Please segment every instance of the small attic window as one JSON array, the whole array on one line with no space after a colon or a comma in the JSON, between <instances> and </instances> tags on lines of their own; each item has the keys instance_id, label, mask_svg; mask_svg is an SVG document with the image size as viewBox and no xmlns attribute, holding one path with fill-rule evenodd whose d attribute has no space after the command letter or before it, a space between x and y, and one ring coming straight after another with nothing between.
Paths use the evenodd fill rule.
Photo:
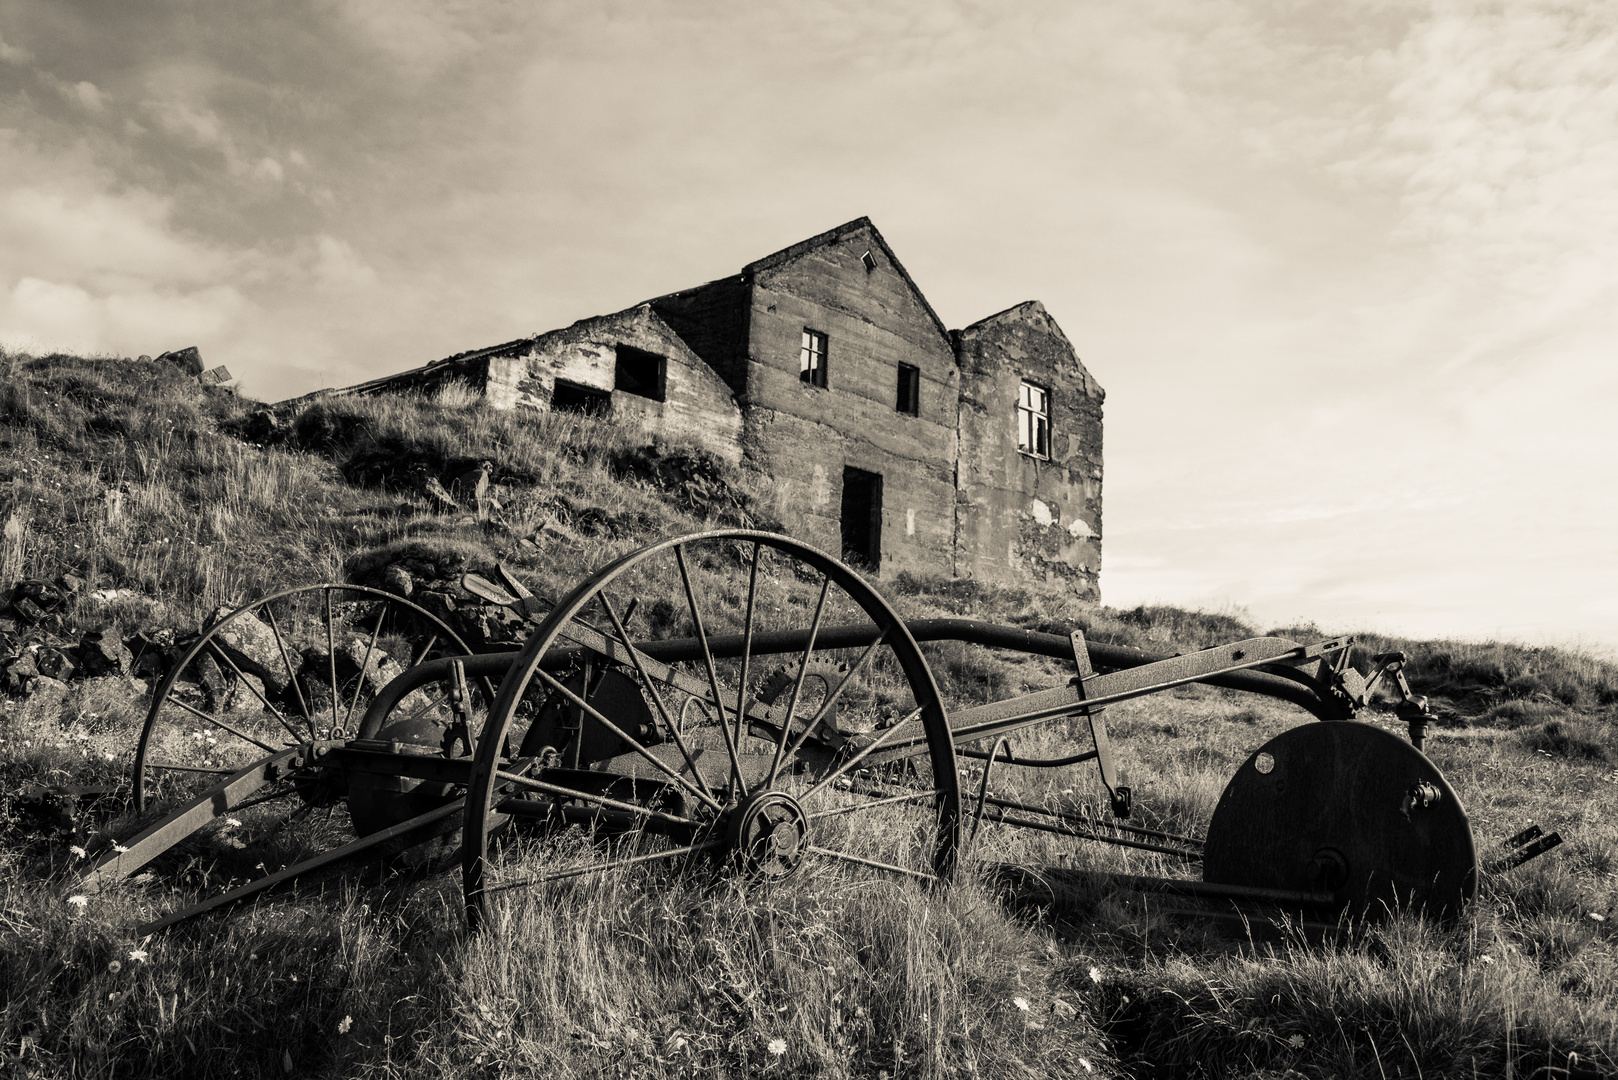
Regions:
<instances>
[{"instance_id":1,"label":"small attic window","mask_svg":"<svg viewBox=\"0 0 1618 1080\"><path fill-rule=\"evenodd\" d=\"M619 343L616 347L615 389L660 402L666 400L666 359L661 355Z\"/></svg>"},{"instance_id":2,"label":"small attic window","mask_svg":"<svg viewBox=\"0 0 1618 1080\"><path fill-rule=\"evenodd\" d=\"M874 256L870 250L866 250L861 256L861 261L868 273L875 270L877 264Z\"/></svg>"}]
</instances>

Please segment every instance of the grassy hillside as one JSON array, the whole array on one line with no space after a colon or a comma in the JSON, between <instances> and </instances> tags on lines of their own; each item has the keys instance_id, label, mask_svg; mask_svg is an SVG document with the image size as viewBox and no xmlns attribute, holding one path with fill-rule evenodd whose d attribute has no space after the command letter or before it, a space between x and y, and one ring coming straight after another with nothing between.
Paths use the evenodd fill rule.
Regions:
<instances>
[{"instance_id":1,"label":"grassy hillside","mask_svg":"<svg viewBox=\"0 0 1618 1080\"><path fill-rule=\"evenodd\" d=\"M659 871L559 882L514 898L493 933L465 936L456 876L366 869L330 876L139 942L128 928L174 898L220 891L233 839L227 826L198 840L185 863L116 892L72 904L76 846L93 830L127 820L128 769L152 684L166 658L217 611L305 581L360 579L401 560L444 583L504 561L539 595L559 597L599 565L665 534L722 526L772 527L783 515L771 487L688 446L645 446L602 418L492 413L453 389L431 398L340 399L272 412L157 363L0 354L0 599L0 825L0 1074L24 1076L268 1075L556 1076L1499 1075L1579 1059L1618 1071L1618 735L1618 666L1592 656L1513 644L1362 638L1363 654L1404 649L1415 691L1432 697L1442 720L1427 748L1466 802L1482 851L1529 822L1563 832L1565 846L1513 872L1488 878L1469 916L1450 930L1401 919L1343 945L1253 941L1129 892L1099 891L1058 910L1007 905L981 873L937 895L897 886L877 893L811 874L766 891L732 878ZM1231 773L1263 740L1303 720L1294 708L1192 686L1108 710L1121 767L1151 824L1200 833ZM909 577L880 586L907 617L961 615L1166 653L1264 633L1236 617L1153 607L1119 611L1030 590ZM957 645L935 645L928 659L953 702L986 701L1060 684L1068 675L1051 661ZM1019 861L1163 873L1162 858L989 826L978 847ZM995 788L1011 796L1093 798L1094 772L1079 766L1047 772L998 768ZM128 673L52 679L42 657L78 657L96 634L130 648ZM39 785L103 786L70 816L26 798ZM1059 723L1017 742L1020 755L1072 754L1077 736ZM490 485L479 507L465 479L485 464ZM1327 635L1306 626L1275 631L1299 639Z\"/></svg>"}]
</instances>

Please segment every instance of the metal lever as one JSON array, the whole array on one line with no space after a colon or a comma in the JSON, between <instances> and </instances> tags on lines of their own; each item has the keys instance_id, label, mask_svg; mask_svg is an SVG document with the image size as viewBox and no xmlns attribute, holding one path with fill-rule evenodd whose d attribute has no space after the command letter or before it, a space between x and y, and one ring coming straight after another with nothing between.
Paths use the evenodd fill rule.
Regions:
<instances>
[{"instance_id":1,"label":"metal lever","mask_svg":"<svg viewBox=\"0 0 1618 1080\"><path fill-rule=\"evenodd\" d=\"M1115 818L1128 819L1132 809L1132 792L1130 788L1118 785L1105 724L1100 715L1102 708L1086 708L1085 713L1095 748L1096 759L1101 780L1108 793L1112 812ZM1085 695L1084 681L1094 674L1090 661L1088 648L1082 630L1073 630L1069 636L1077 674L1071 683L1081 700Z\"/></svg>"}]
</instances>

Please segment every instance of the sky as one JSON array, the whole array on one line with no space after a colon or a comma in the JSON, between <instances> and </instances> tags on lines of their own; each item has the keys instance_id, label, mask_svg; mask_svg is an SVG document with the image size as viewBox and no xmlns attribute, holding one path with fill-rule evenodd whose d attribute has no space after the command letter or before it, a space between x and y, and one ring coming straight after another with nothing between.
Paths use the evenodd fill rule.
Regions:
<instances>
[{"instance_id":1,"label":"sky","mask_svg":"<svg viewBox=\"0 0 1618 1080\"><path fill-rule=\"evenodd\" d=\"M872 217L947 325L962 326L1030 298L1043 301L1106 391L1103 599L1115 607L1156 602L1243 612L1265 627L1313 620L1323 628L1618 648L1618 4L1577 2L1066 0L864 0L300 0L254 3L0 1L0 347L134 356L194 345L265 401L340 386L611 311L737 271L745 263L864 214Z\"/></svg>"}]
</instances>

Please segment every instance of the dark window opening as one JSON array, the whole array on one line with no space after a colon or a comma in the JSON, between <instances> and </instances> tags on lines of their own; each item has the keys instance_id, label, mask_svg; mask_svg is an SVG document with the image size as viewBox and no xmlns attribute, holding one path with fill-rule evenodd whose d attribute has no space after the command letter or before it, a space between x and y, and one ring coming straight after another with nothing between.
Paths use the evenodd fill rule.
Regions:
<instances>
[{"instance_id":1,"label":"dark window opening","mask_svg":"<svg viewBox=\"0 0 1618 1080\"><path fill-rule=\"evenodd\" d=\"M846 562L873 570L879 569L882 507L882 475L846 466L843 475L841 519L842 556Z\"/></svg>"},{"instance_id":2,"label":"dark window opening","mask_svg":"<svg viewBox=\"0 0 1618 1080\"><path fill-rule=\"evenodd\" d=\"M914 416L919 415L920 370L917 366L900 363L897 370L897 384L895 406L896 411Z\"/></svg>"},{"instance_id":3,"label":"dark window opening","mask_svg":"<svg viewBox=\"0 0 1618 1080\"><path fill-rule=\"evenodd\" d=\"M1024 380L1020 385L1017 411L1018 433L1018 447L1021 452L1040 458L1048 458L1050 454L1050 415L1049 390Z\"/></svg>"},{"instance_id":4,"label":"dark window opening","mask_svg":"<svg viewBox=\"0 0 1618 1080\"><path fill-rule=\"evenodd\" d=\"M861 261L867 273L873 272L877 264L875 258L870 250L866 250L861 256Z\"/></svg>"},{"instance_id":5,"label":"dark window opening","mask_svg":"<svg viewBox=\"0 0 1618 1080\"><path fill-rule=\"evenodd\" d=\"M610 412L611 397L610 392L587 386L557 380L554 387L551 404L552 411L569 411L592 415L604 415Z\"/></svg>"},{"instance_id":6,"label":"dark window opening","mask_svg":"<svg viewBox=\"0 0 1618 1080\"><path fill-rule=\"evenodd\" d=\"M817 388L827 388L827 358L828 340L825 334L806 328L802 332L800 355L800 381Z\"/></svg>"},{"instance_id":7,"label":"dark window opening","mask_svg":"<svg viewBox=\"0 0 1618 1080\"><path fill-rule=\"evenodd\" d=\"M663 356L619 343L616 347L615 389L661 402L665 400L666 386L666 362Z\"/></svg>"}]
</instances>

